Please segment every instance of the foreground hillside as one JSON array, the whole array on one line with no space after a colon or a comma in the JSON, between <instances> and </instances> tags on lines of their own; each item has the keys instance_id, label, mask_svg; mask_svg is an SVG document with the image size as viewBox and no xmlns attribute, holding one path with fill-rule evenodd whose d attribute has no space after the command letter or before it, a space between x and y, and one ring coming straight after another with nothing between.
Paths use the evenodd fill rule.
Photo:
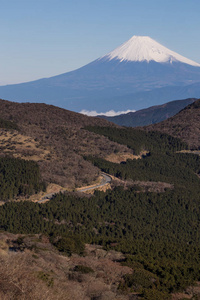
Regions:
<instances>
[{"instance_id":1,"label":"foreground hillside","mask_svg":"<svg viewBox=\"0 0 200 300\"><path fill-rule=\"evenodd\" d=\"M82 195L72 192L58 193L45 203L36 203L29 201L6 201L0 208L0 241L1 249L0 296L3 300L14 299L69 299L96 299L100 300L115 299L159 300L184 299L185 294L180 294L197 284L200 278L200 155L185 152L189 146L180 139L161 132L118 127L100 119L87 117L51 106L35 104L18 104L0 100L1 152L1 170L0 179L2 198L11 197L10 193L32 193L45 188L44 179L48 183L52 181L68 186L74 186L95 178L101 170L115 177L110 189L105 192L97 191L92 195ZM198 111L199 100L186 109ZM198 294L194 288L188 299L198 299ZM118 157L124 157L123 162Z\"/></svg>"},{"instance_id":2,"label":"foreground hillside","mask_svg":"<svg viewBox=\"0 0 200 300\"><path fill-rule=\"evenodd\" d=\"M200 156L194 154L180 153L181 150L187 149L187 144L176 138L159 132L149 132L127 128L88 126L84 129L96 136L104 137L108 141L128 147L133 153L137 154L144 150L143 155L137 159L129 159L120 163L108 161L102 157L100 153L84 155L85 161L118 178L118 186L104 192L97 191L93 196L81 196L70 192L54 195L51 200L43 204L26 201L17 202L11 201L0 206L0 230L17 234L29 235L42 234L46 236L50 242L60 253L70 257L84 256L85 244L102 246L104 250L114 250L122 253L121 266L127 266L126 272L121 272L121 279L105 280L110 287L102 285L102 293L98 294L93 290L89 297L93 299L117 299L120 292L120 299L126 298L131 299L162 300L172 299L172 293L182 292L189 286L196 284L200 277L200 238L199 234L200 226ZM51 268L38 274L47 284L52 285L52 279L55 279L55 287L62 285L63 277L56 277L53 263L56 259L50 253ZM75 300L86 295L82 289L85 285L84 280L90 282L87 291L95 287L89 274L86 280L78 276L79 286L73 285L72 293L76 293L81 288L80 295L73 295ZM81 272L86 269L82 265L92 268L96 272L95 266L86 264L81 257L72 272ZM107 271L103 266L105 262L101 261L97 269L103 271L96 277L104 278ZM29 244L32 249L38 249L42 246ZM8 269L11 274L11 278L15 278L10 265ZM76 280L76 274L69 278ZM19 241L23 249L23 240ZM65 275L69 272L64 269ZM12 282L8 281L11 287Z\"/></svg>"},{"instance_id":3,"label":"foreground hillside","mask_svg":"<svg viewBox=\"0 0 200 300\"><path fill-rule=\"evenodd\" d=\"M149 130L154 130L167 133L175 137L177 137L188 143L190 147L196 149L200 149L200 99L199 99L185 108L176 115L158 124L150 125L146 128Z\"/></svg>"},{"instance_id":4,"label":"foreground hillside","mask_svg":"<svg viewBox=\"0 0 200 300\"><path fill-rule=\"evenodd\" d=\"M83 155L95 154L103 157L114 152L132 152L126 147L110 141L106 138L87 131L83 128L88 125L111 126L115 126L104 120L89 117L76 113L71 112L57 107L44 104L39 104L23 103L23 104L0 100L0 139L1 155L7 155L31 160L35 160L39 164L42 177L47 183L52 182L59 184L66 187L72 187L89 184L98 177L99 170L83 159Z\"/></svg>"},{"instance_id":5,"label":"foreground hillside","mask_svg":"<svg viewBox=\"0 0 200 300\"><path fill-rule=\"evenodd\" d=\"M0 234L0 261L1 265L0 274L0 299L3 300L63 300L70 300L75 299L84 300L88 300L96 298L101 299L110 299L129 300L129 295L121 295L117 288L124 275L133 272L131 268L120 265L119 261L125 257L121 253L113 251L104 251L101 246L86 245L84 252L84 256L74 255L70 257L60 254L56 248L51 244L48 237L42 234L34 235L15 235L4 232Z\"/></svg>"}]
</instances>

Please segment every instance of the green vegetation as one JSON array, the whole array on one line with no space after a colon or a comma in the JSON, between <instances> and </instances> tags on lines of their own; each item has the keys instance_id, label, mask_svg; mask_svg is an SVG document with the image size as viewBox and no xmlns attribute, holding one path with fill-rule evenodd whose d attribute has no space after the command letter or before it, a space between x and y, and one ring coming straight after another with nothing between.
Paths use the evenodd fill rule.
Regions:
<instances>
[{"instance_id":1,"label":"green vegetation","mask_svg":"<svg viewBox=\"0 0 200 300\"><path fill-rule=\"evenodd\" d=\"M77 265L73 270L73 271L82 273L83 274L93 273L95 271L93 269L87 266L81 265Z\"/></svg>"},{"instance_id":2,"label":"green vegetation","mask_svg":"<svg viewBox=\"0 0 200 300\"><path fill-rule=\"evenodd\" d=\"M140 154L141 151L146 150L151 152L153 151L158 153L159 152L173 151L173 152L182 150L188 148L187 144L178 139L166 134L157 132L156 131L148 132L142 130L130 128L121 128L109 127L87 126L85 129L98 134L103 135L107 137L112 141L122 144L126 145L133 150L133 154Z\"/></svg>"},{"instance_id":3,"label":"green vegetation","mask_svg":"<svg viewBox=\"0 0 200 300\"><path fill-rule=\"evenodd\" d=\"M49 287L53 287L54 283L54 281L51 275L42 271L39 271L37 275L37 279L38 278L45 282L45 284Z\"/></svg>"},{"instance_id":4,"label":"green vegetation","mask_svg":"<svg viewBox=\"0 0 200 300\"><path fill-rule=\"evenodd\" d=\"M5 230L15 233L44 233L49 235L51 241L58 250L67 255L74 253L84 254L84 243L94 243L102 245L106 249L113 249L123 252L126 258L122 263L132 268L134 273L125 275L119 286L119 290L137 293L144 299L169 299L172 292L181 290L200 279L200 189L198 173L200 173L200 157L192 154L175 153L176 151L186 148L185 144L178 140L162 134L122 129L119 130L119 136L115 135L115 129L113 129L114 140L128 145L138 154L142 148L151 152L140 160L129 160L125 163L119 164L114 164L95 157L87 158L103 170L122 178L129 178L133 180L154 181L162 181L174 184L174 189L166 189L164 193L144 192L133 187L124 190L121 186L106 192L97 191L93 197L80 198L71 194L58 194L46 204L36 204L28 202L9 202L0 208L0 230ZM77 271L81 272L82 268L77 266Z\"/></svg>"},{"instance_id":5,"label":"green vegetation","mask_svg":"<svg viewBox=\"0 0 200 300\"><path fill-rule=\"evenodd\" d=\"M82 255L84 251L84 245L82 241L79 238L71 236L65 236L67 237L62 237L57 240L58 241L53 241L53 239L51 239L54 246L61 252L67 255L67 256L71 256L73 254L71 253L76 253L80 255Z\"/></svg>"},{"instance_id":6,"label":"green vegetation","mask_svg":"<svg viewBox=\"0 0 200 300\"><path fill-rule=\"evenodd\" d=\"M41 180L40 176L39 167L37 163L33 161L28 161L20 159L5 157L0 157L0 199L4 201L13 198L17 196L32 195L30 194L36 193L41 190L45 190L45 184Z\"/></svg>"},{"instance_id":7,"label":"green vegetation","mask_svg":"<svg viewBox=\"0 0 200 300\"><path fill-rule=\"evenodd\" d=\"M161 153L160 154L154 153L150 153L142 159L134 160L128 160L120 164L110 162L100 158L90 156L85 158L92 162L95 166L99 167L102 171L113 175L122 179L127 179L149 181L160 181L175 184L178 186L183 186L187 185L189 189L199 185L199 179L195 173L200 173L200 159L198 155L185 154L177 153Z\"/></svg>"},{"instance_id":8,"label":"green vegetation","mask_svg":"<svg viewBox=\"0 0 200 300\"><path fill-rule=\"evenodd\" d=\"M200 159L198 155L194 155L178 153L176 152L187 148L187 145L176 138L174 138L166 134L162 134L157 132L148 132L127 128L120 129L103 127L86 127L89 129L97 133L98 132L108 137L114 141L119 143L126 144L132 149L135 154L139 154L143 150L149 151L148 154L141 159L135 160L128 160L119 164L113 163L94 156L88 156L84 158L90 161L104 172L111 174L122 179L128 179L146 181L160 181L175 184L178 189L186 186L188 190L193 189L191 190L198 189L199 183L199 179L196 174L200 173Z\"/></svg>"},{"instance_id":9,"label":"green vegetation","mask_svg":"<svg viewBox=\"0 0 200 300\"><path fill-rule=\"evenodd\" d=\"M5 120L1 118L0 119L0 128L2 128L12 130L19 130L19 129L16 123L12 121Z\"/></svg>"},{"instance_id":10,"label":"green vegetation","mask_svg":"<svg viewBox=\"0 0 200 300\"><path fill-rule=\"evenodd\" d=\"M15 203L11 201L0 208L0 228L16 233L45 233L54 238L58 236L63 237L55 245L59 250L69 255L73 252L82 253L84 248L78 249L84 242L101 244L107 249L114 249L123 252L128 255L124 264L137 269L139 273L147 271L151 273L151 278L158 278L158 284L153 286L159 291L167 293L184 288L195 280L200 279L200 267L199 263L200 249L199 245L200 241L200 220L199 193L189 194L179 190L167 191L161 194L151 193L141 193L135 192L131 189L125 191L121 188L117 188L113 191L99 192L93 197L79 199L73 196L60 194L47 203L42 205L26 202ZM138 282L133 284L132 288L140 292L148 289L145 284L141 286ZM124 286L129 288L135 277L128 281ZM80 242L76 243L78 238Z\"/></svg>"}]
</instances>

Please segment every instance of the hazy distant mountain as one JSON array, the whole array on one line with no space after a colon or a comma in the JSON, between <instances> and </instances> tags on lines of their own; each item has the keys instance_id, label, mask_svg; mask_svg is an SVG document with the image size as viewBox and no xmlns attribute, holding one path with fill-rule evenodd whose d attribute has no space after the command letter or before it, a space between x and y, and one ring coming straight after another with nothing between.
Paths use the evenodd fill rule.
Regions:
<instances>
[{"instance_id":1,"label":"hazy distant mountain","mask_svg":"<svg viewBox=\"0 0 200 300\"><path fill-rule=\"evenodd\" d=\"M6 99L23 102L44 102L72 110L76 111L80 111L84 109L105 112L111 109L115 110L140 109L150 106L164 103L167 101L192 97L199 97L200 93L200 64L186 58L166 48L149 37L133 36L131 39L113 51L81 68L73 71L49 78L42 79L26 83L3 86L0 87L0 97Z\"/></svg>"},{"instance_id":2,"label":"hazy distant mountain","mask_svg":"<svg viewBox=\"0 0 200 300\"><path fill-rule=\"evenodd\" d=\"M134 112L131 112L126 114L122 114L118 116L110 117L104 116L100 116L100 117L110 121L121 126L127 126L131 127L144 126L146 125L158 123L169 118L173 116L188 105L192 103L198 99L192 98L188 98L190 99L172 101L161 105L154 106Z\"/></svg>"}]
</instances>

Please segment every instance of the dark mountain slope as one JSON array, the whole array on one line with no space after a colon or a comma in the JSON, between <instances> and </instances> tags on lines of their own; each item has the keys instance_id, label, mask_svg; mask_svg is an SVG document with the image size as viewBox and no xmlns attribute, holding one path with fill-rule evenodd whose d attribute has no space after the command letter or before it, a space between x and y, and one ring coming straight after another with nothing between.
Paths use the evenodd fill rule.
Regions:
<instances>
[{"instance_id":1,"label":"dark mountain slope","mask_svg":"<svg viewBox=\"0 0 200 300\"><path fill-rule=\"evenodd\" d=\"M162 131L175 137L181 138L181 139L189 144L191 148L200 149L200 99L189 105L177 114L174 116L160 123L148 126L147 129L150 130Z\"/></svg>"},{"instance_id":2,"label":"dark mountain slope","mask_svg":"<svg viewBox=\"0 0 200 300\"><path fill-rule=\"evenodd\" d=\"M127 147L122 146L116 143L110 142L107 138L102 137L83 129L84 126L92 125L107 126L114 126L113 124L102 119L89 117L76 113L71 112L60 108L43 104L37 104L25 103L21 104L0 100L0 118L4 120L14 121L20 130L13 133L5 129L1 129L1 151L3 155L7 154L35 160L38 161L43 178L48 182L58 183L67 187L72 187L90 182L96 178L98 174L99 170L83 159L82 155L97 154L103 157L116 151L122 152L126 151L130 152ZM23 142L24 148L18 149ZM32 144L34 147L30 148Z\"/></svg>"},{"instance_id":3,"label":"dark mountain slope","mask_svg":"<svg viewBox=\"0 0 200 300\"><path fill-rule=\"evenodd\" d=\"M113 117L101 116L100 117L121 126L135 127L139 126L143 126L151 124L158 123L172 116L173 116L186 106L192 103L197 99L193 98L188 98L190 99L172 101L164 104L162 105L154 106L141 110L134 112L132 112Z\"/></svg>"}]
</instances>

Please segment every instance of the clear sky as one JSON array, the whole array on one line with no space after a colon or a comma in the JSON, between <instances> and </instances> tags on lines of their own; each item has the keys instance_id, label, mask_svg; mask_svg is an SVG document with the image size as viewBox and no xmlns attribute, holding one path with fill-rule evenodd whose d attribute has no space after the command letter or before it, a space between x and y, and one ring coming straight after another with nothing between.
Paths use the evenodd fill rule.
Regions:
<instances>
[{"instance_id":1,"label":"clear sky","mask_svg":"<svg viewBox=\"0 0 200 300\"><path fill-rule=\"evenodd\" d=\"M0 40L1 44L0 55L0 84L16 83L28 81L64 73L76 69L106 54L130 38L134 35L145 35L149 36L170 49L199 63L200 63L200 0L68 0L0 0Z\"/></svg>"}]
</instances>

